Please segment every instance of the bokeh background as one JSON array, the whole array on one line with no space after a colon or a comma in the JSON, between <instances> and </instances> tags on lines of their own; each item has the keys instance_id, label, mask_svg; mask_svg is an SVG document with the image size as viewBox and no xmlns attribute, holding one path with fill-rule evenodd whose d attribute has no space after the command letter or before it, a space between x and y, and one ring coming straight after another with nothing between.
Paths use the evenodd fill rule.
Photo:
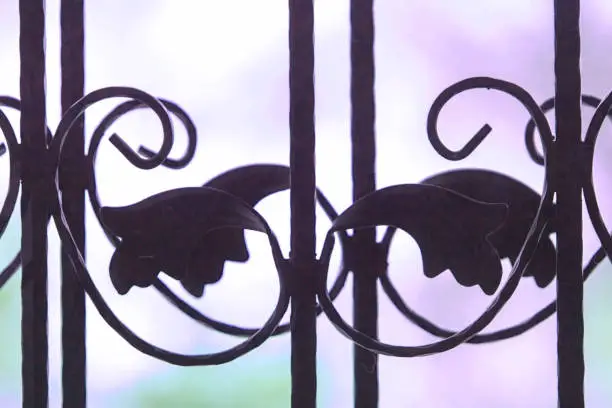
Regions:
<instances>
[{"instance_id":1,"label":"bokeh background","mask_svg":"<svg viewBox=\"0 0 612 408\"><path fill-rule=\"evenodd\" d=\"M107 141L100 148L97 176L103 205L124 205L169 188L200 185L217 174L239 165L265 162L288 164L288 13L286 0L175 0L89 1L86 6L86 91L114 85L132 86L178 103L194 118L200 136L195 160L186 170L134 170ZM492 91L472 91L454 99L443 112L439 129L448 146L458 147L487 121L494 133L469 159L455 164L440 158L426 140L426 114L435 97L450 84L470 76L491 76L518 83L540 103L554 94L553 1L391 0L376 3L378 186L419 181L437 172L460 167L480 167L504 172L541 191L544 171L528 158L522 135L529 115L514 99ZM88 403L91 408L126 407L288 407L290 403L290 337L273 338L247 356L221 367L177 368L136 352L106 325L89 302L87 319ZM415 359L380 358L381 408L445 407L551 408L556 406L556 325L553 317L521 337L489 345L465 345L445 354ZM350 204L349 0L316 1L317 183L340 212ZM89 209L87 255L91 275L115 312L138 334L160 346L187 353L219 351L238 343L237 339L213 333L172 309L155 290L137 288L120 297L111 286L107 268L112 250ZM229 263L222 282L208 287L203 299L193 299L169 278L165 280L196 307L223 321L253 326L263 323L275 304L279 286L265 238L254 233L246 235L253 259L246 265ZM419 249L409 236L399 233L392 249L390 268L393 280L408 304L439 324L459 330L477 317L492 300L474 288L461 288L448 272L432 280L423 277ZM585 286L586 397L589 408L609 407L612 402L612 340L612 278L606 261ZM590 0L582 8L583 91L604 98L612 88L612 55L607 51L612 41L612 3L606 0ZM321 316L318 322L318 398L320 407L352 407L352 346ZM0 407L21 406L19 274L0 293ZM0 0L0 94L19 97L18 1ZM61 405L60 370L59 243L52 226L49 253L50 407ZM60 119L59 0L47 0L48 124L54 129ZM524 279L512 301L489 328L501 328L526 319L554 298L554 286L540 291L531 279ZM380 337L388 343L420 345L435 340L403 319L381 292L380 299ZM151 111L130 114L112 128L132 146L159 147L162 134ZM609 124L604 125L595 160L595 183L605 220L612 217L612 195L607 187L612 168ZM258 205L287 251L289 240L289 195L281 192ZM7 265L19 247L20 224L17 210L0 244L0 265ZM87 134L120 100L93 106L87 113ZM351 278L336 303L344 318L351 320ZM585 263L598 246L589 221L584 217ZM174 157L186 147L183 129L178 124ZM330 224L322 212L317 221L321 238ZM0 172L8 172L8 158L2 157ZM584 108L585 129L593 110ZM9 114L18 128L18 114ZM340 265L337 253L331 267Z\"/></svg>"}]
</instances>

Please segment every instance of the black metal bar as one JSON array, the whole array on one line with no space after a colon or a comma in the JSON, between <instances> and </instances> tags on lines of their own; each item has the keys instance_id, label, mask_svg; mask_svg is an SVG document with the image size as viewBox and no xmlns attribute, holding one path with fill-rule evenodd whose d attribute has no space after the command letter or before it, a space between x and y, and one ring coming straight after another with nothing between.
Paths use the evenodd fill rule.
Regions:
<instances>
[{"instance_id":1,"label":"black metal bar","mask_svg":"<svg viewBox=\"0 0 612 408\"><path fill-rule=\"evenodd\" d=\"M84 291L79 283L69 256L62 250L61 266L62 270L62 285L61 289L62 309L62 384L63 408L84 408L86 404L86 338L85 296ZM60 168L60 183L62 190L62 199L67 221L80 252L85 255L85 184L77 182L83 179L82 174L86 174L84 155L84 120L82 115L73 126L63 149L65 153L62 158ZM60 13L61 35L61 67L62 77L61 100L63 113L84 95L84 7L83 0L62 0Z\"/></svg>"},{"instance_id":2,"label":"black metal bar","mask_svg":"<svg viewBox=\"0 0 612 408\"><path fill-rule=\"evenodd\" d=\"M23 407L32 408L46 408L48 404L48 371L47 296L47 238L48 208L39 177L45 175L46 145L45 64L44 37L45 27L44 0L19 0L20 22L20 61L21 67L20 88L22 108L21 121L21 136L22 196L21 200L22 222L22 353Z\"/></svg>"},{"instance_id":3,"label":"black metal bar","mask_svg":"<svg viewBox=\"0 0 612 408\"><path fill-rule=\"evenodd\" d=\"M375 108L374 79L375 75L374 54L374 33L373 0L351 0L351 98L352 114L351 119L353 190L353 197L355 201L376 190L375 171ZM348 249L356 252L350 257L361 260L351 264L354 278L353 295L354 328L374 338L378 336L378 313L377 282L379 264L376 251L376 229L372 227L355 231L353 238L354 244ZM355 344L354 349L354 406L358 408L372 408L378 406L378 355Z\"/></svg>"},{"instance_id":4,"label":"black metal bar","mask_svg":"<svg viewBox=\"0 0 612 408\"><path fill-rule=\"evenodd\" d=\"M293 267L294 281L291 303L292 389L292 408L314 408L316 404L316 315L315 277L316 269L315 197L316 185L315 177L314 72L314 19L313 0L289 0L290 96L290 163L291 187L290 194L291 216L291 250L290 261Z\"/></svg>"},{"instance_id":5,"label":"black metal bar","mask_svg":"<svg viewBox=\"0 0 612 408\"><path fill-rule=\"evenodd\" d=\"M581 84L580 61L580 37L579 26L580 0L555 0L555 60L556 92L555 96L556 138L553 160L553 184L557 193L557 221L558 268L557 272L558 374L558 407L563 408L584 408L583 304L582 255L582 179L583 157L581 153Z\"/></svg>"}]
</instances>

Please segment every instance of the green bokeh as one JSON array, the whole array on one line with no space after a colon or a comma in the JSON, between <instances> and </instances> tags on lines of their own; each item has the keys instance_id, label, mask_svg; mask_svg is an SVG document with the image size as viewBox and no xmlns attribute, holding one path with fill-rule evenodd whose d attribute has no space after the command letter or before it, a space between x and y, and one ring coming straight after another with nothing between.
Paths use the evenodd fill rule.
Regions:
<instances>
[{"instance_id":1,"label":"green bokeh","mask_svg":"<svg viewBox=\"0 0 612 408\"><path fill-rule=\"evenodd\" d=\"M288 362L283 358L273 358L272 362L243 363L239 361L223 366L172 369L147 380L135 384L131 389L117 395L114 399L116 406L151 408L182 407L186 408L197 407L208 407L231 408L253 407L286 408L290 400L290 378L288 374Z\"/></svg>"},{"instance_id":2,"label":"green bokeh","mask_svg":"<svg viewBox=\"0 0 612 408\"><path fill-rule=\"evenodd\" d=\"M9 408L13 405L6 400L14 402L21 400L21 307L20 294L21 274L19 269L0 290L0 324L2 336L0 351L0 406ZM21 240L20 212L17 206L6 230L0 240L0 268L3 268L11 262L20 248Z\"/></svg>"},{"instance_id":3,"label":"green bokeh","mask_svg":"<svg viewBox=\"0 0 612 408\"><path fill-rule=\"evenodd\" d=\"M2 327L2 345L0 348L0 394L13 394L20 391L21 383L20 379L21 371L21 363L20 320L21 314L20 309L20 272L17 272L6 284L0 291L0 327ZM4 259L0 258L0 264L5 265Z\"/></svg>"}]
</instances>

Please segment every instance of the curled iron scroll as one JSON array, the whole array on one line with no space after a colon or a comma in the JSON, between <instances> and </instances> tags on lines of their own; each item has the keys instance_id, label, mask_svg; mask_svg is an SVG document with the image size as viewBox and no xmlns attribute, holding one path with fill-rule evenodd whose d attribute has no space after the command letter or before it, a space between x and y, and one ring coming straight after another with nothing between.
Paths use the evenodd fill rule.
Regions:
<instances>
[{"instance_id":1,"label":"curled iron scroll","mask_svg":"<svg viewBox=\"0 0 612 408\"><path fill-rule=\"evenodd\" d=\"M119 105L105 117L96 128L94 132L88 149L87 158L88 166L91 172L87 189L90 203L94 213L101 226L100 215L101 203L97 190L97 186L95 174L95 167L98 149L103 138L108 129L122 116L137 109L145 108L148 106L136 100L130 100ZM194 157L197 145L197 132L194 123L184 110L174 103L166 100L160 99L160 101L169 112L177 116L187 131L188 143L185 154L180 159L171 159L166 156L160 164L166 167L174 169L179 169L184 167L189 164ZM137 150L150 160L156 156L164 153L160 151L156 154L147 148L142 146ZM103 227L104 233L112 244L116 247L119 241L116 237ZM121 140L121 144L126 144L118 135L113 134L110 139L116 146L117 140Z\"/></svg>"},{"instance_id":2,"label":"curled iron scroll","mask_svg":"<svg viewBox=\"0 0 612 408\"><path fill-rule=\"evenodd\" d=\"M81 255L76 246L64 216L60 197L58 196L54 206L53 216L62 240L66 245L77 274L85 290L104 319L114 330L139 351L164 361L179 365L207 365L224 363L232 360L259 346L270 336L288 331L289 325L278 325L287 308L290 298L286 287L287 262L283 258L276 238L264 219L249 205L241 210L249 213L259 222L257 230L265 233L268 237L279 278L280 292L276 307L266 323L259 329L246 329L219 322L209 318L193 308L173 293L158 278L154 285L169 301L195 320L222 332L239 336L250 336L247 340L235 347L219 353L189 356L160 349L139 337L120 321L108 306L98 291L90 277ZM164 130L164 139L161 150L157 153L141 147L138 152L147 156L147 160L137 156L116 133L109 139L121 153L133 164L142 169L152 168L151 162L174 169L181 168L190 162L195 152L196 136L195 127L186 113L176 105L168 101L159 101L147 94L132 88L106 88L89 94L70 108L58 126L57 137L51 147L51 154L57 167L61 158L62 147L71 125L88 106L100 100L116 97L126 97L134 99L120 105L107 116L96 130L90 144L86 163L90 172L88 180L88 191L94 212L111 243L116 247L121 243L121 239L106 227L101 217L103 209L97 195L94 170L96 154L103 136L110 126L122 115L132 110L143 107L151 108L160 119ZM181 159L168 159L168 154L172 146L171 123L164 107L179 118L187 130L189 143L186 154ZM319 190L318 199L323 209L332 221L337 215L331 204ZM336 297L344 285L348 272L343 268L332 288L332 295ZM220 194L204 186L201 190L201 194ZM338 232L341 242L345 242L348 238L344 232ZM183 193L179 190L165 193L171 195ZM238 199L226 193L230 200Z\"/></svg>"},{"instance_id":3,"label":"curled iron scroll","mask_svg":"<svg viewBox=\"0 0 612 408\"><path fill-rule=\"evenodd\" d=\"M344 321L334 306L325 287L319 283L317 295L324 312L340 332L359 345L375 353L399 357L414 357L440 353L454 348L467 341L487 326L499 312L512 295L518 284L524 270L535 250L541 236L544 232L550 216L546 210L552 201L552 194L546 187L540 206L540 210L529 233L508 280L488 309L475 321L465 329L453 335L435 343L421 346L400 346L383 343L357 330ZM330 232L326 238L321 259L321 281L325 282L328 264L334 245L334 239L332 234L337 225ZM347 226L354 228L366 226L366 219L364 223ZM365 196L362 200L371 199L377 193L373 193L369 196ZM392 227L401 228L401 225L391 225ZM338 216L341 220L346 212ZM379 225L372 222L367 225ZM384 192L384 188L378 192Z\"/></svg>"},{"instance_id":4,"label":"curled iron scroll","mask_svg":"<svg viewBox=\"0 0 612 408\"><path fill-rule=\"evenodd\" d=\"M456 332L440 327L412 309L407 305L393 285L387 272L381 276L381 286L400 313L417 326L435 336L442 337L452 336ZM479 344L504 340L517 336L529 330L553 315L556 311L556 300L552 302L519 324L492 332L479 334L470 339L466 343ZM544 156L540 155L535 146L535 131L536 125L534 120L530 119L526 128L525 135L526 146L531 158L538 164L544 164ZM586 281L605 258L605 251L601 246L591 258L584 268L582 280ZM591 95L582 95L582 103L595 109L601 104L601 100ZM585 194L589 197L586 201L593 214L598 214L599 210L594 207L593 202L596 206L596 200L593 192L587 190ZM554 108L554 98L549 98L539 108L545 113ZM594 146L594 136L589 136L587 144ZM592 155L589 155L591 162L586 165L592 170Z\"/></svg>"},{"instance_id":5,"label":"curled iron scroll","mask_svg":"<svg viewBox=\"0 0 612 408\"><path fill-rule=\"evenodd\" d=\"M20 180L20 172L19 143L17 140L16 134L7 116L1 108L6 107L20 111L22 106L18 99L7 96L0 96L0 131L4 136L6 143L0 143L0 157L9 152L9 187L0 214L0 237L5 232L16 205L19 192ZM0 274L0 288L14 275L21 265L21 253L20 250ZM47 129L48 140L51 141L51 132Z\"/></svg>"},{"instance_id":6,"label":"curled iron scroll","mask_svg":"<svg viewBox=\"0 0 612 408\"><path fill-rule=\"evenodd\" d=\"M145 169L160 165L166 160L172 146L172 128L170 119L162 103L150 95L133 88L113 87L92 92L81 99L68 110L60 122L54 139L51 145L51 151L55 172L55 184L58 194L54 199L52 215L62 241L65 245L78 277L86 292L107 324L136 349L146 354L167 362L179 365L206 365L221 364L237 358L262 344L270 335L281 319L288 307L289 299L282 274L286 271L282 263L280 248L275 237L269 229L264 219L253 209L251 214L260 221L269 239L279 275L280 291L276 308L264 326L246 341L228 350L218 353L199 355L184 355L159 348L142 339L128 328L114 313L107 304L95 286L68 226L59 194L59 165L63 145L71 127L88 106L102 100L117 97L126 97L136 100L152 109L160 120L164 134L164 140L160 152L147 159L142 159L117 137L114 143L119 150L132 164Z\"/></svg>"},{"instance_id":7,"label":"curled iron scroll","mask_svg":"<svg viewBox=\"0 0 612 408\"><path fill-rule=\"evenodd\" d=\"M332 323L347 337L364 348L376 353L400 357L414 357L444 352L472 339L490 323L513 294L526 267L536 248L541 237L546 231L551 216L550 211L552 207L554 192L549 189L545 181L538 211L512 270L508 280L491 305L479 318L462 331L455 333L444 333L444 339L432 344L413 347L400 346L383 343L357 330L344 321L331 302L326 288L322 285L318 286L318 297L324 311ZM461 160L469 156L484 140L491 130L491 126L485 125L458 151L449 150L441 140L437 131L437 121L442 108L451 98L460 93L471 89L482 88L495 89L513 96L526 107L538 127L545 151L553 144L553 136L545 116L531 96L522 88L514 84L492 78L478 77L458 82L443 91L433 104L429 114L427 127L429 140L438 153L449 160ZM327 236L321 258L321 270L324 277L327 272L327 264L331 256L334 240L332 235ZM382 241L389 243L393 235L392 229L388 229ZM381 190L365 197L361 200L370 199ZM389 227L398 228L397 224ZM546 167L547 176L550 170Z\"/></svg>"},{"instance_id":8,"label":"curled iron scroll","mask_svg":"<svg viewBox=\"0 0 612 408\"><path fill-rule=\"evenodd\" d=\"M535 140L535 122L531 118L526 126L525 133L525 141L526 147L530 156L534 162L540 165L544 164L544 156L537 151ZM600 99L591 95L582 95L581 99L583 104L596 109L601 103ZM555 107L555 97L550 98L540 105L540 108L545 114ZM608 113L608 117L612 120L612 114Z\"/></svg>"},{"instance_id":9,"label":"curled iron scroll","mask_svg":"<svg viewBox=\"0 0 612 408\"><path fill-rule=\"evenodd\" d=\"M597 219L600 215L592 185L592 164L594 147L597 136L605 115L611 116L604 103L598 110L585 139L586 153L583 157L587 159L585 166L587 177L587 181L585 189L585 200L592 218L598 226L598 233L602 238L602 246L607 239L608 234L601 219ZM431 334L443 338L453 336L455 332L442 328L411 309L404 301L390 280L388 272L384 271L380 278L382 287L400 313L417 326ZM513 326L488 333L477 334L466 342L473 344L479 344L503 340L520 335L539 324L556 312L556 302L553 301L526 320ZM535 135L536 121L529 119L525 134L526 146L531 157L537 164L544 164L546 158L537 152L534 139ZM585 266L582 279L586 281L605 257L604 247L600 247ZM601 100L591 95L582 95L582 101L585 105L597 108L602 104ZM544 113L554 108L554 97L543 103L540 108ZM389 229L383 241L387 251L395 230ZM481 136L472 140L482 140ZM482 128L490 129L486 126ZM448 151L444 154L449 155Z\"/></svg>"},{"instance_id":10,"label":"curled iron scroll","mask_svg":"<svg viewBox=\"0 0 612 408\"><path fill-rule=\"evenodd\" d=\"M550 148L554 140L550 127L543 112L528 92L520 86L509 82L487 77L474 77L455 83L443 91L436 99L430 109L427 122L427 131L429 140L434 148L440 155L448 160L457 161L465 159L486 139L492 129L488 124L483 125L479 131L458 151L451 150L442 142L437 130L437 124L442 108L455 96L463 92L474 89L494 89L512 96L522 104L528 111L534 124L538 128L545 152Z\"/></svg>"},{"instance_id":11,"label":"curled iron scroll","mask_svg":"<svg viewBox=\"0 0 612 408\"><path fill-rule=\"evenodd\" d=\"M608 258L612 261L612 240L609 231L604 222L599 207L593 184L593 169L594 153L595 147L601 128L606 117L610 115L610 111L612 107L612 91L597 107L593 117L587 129L583 145L582 159L585 161L584 168L583 192L588 213L595 231Z\"/></svg>"},{"instance_id":12,"label":"curled iron scroll","mask_svg":"<svg viewBox=\"0 0 612 408\"><path fill-rule=\"evenodd\" d=\"M88 191L91 206L97 219L105 234L113 246L117 247L121 240L105 227L100 218L100 211L102 207L97 190L96 179L94 170L97 151L105 134L115 121L125 114L133 110L147 107L138 101L132 100L123 103L108 114L95 129L88 151L88 164L92 172L89 178ZM152 286L168 301L188 316L198 322L219 332L231 335L246 337L254 335L259 329L241 327L216 320L196 309L176 294L160 279L156 279ZM175 103L161 99L160 101L169 111L177 117L186 129L188 138L188 144L185 154L180 159L172 159L166 158L161 164L171 169L180 169L189 164L193 158L196 150L197 140L197 133L195 125L187 113ZM342 267L331 289L331 295L334 300L345 285L349 271ZM322 208L332 222L338 214L329 201L320 190L317 190L317 199ZM288 332L290 328L289 324L283 324L274 329L272 336ZM141 146L138 151L148 157L153 155L152 151ZM342 243L347 241L346 233L339 234ZM321 309L317 306L317 314L321 314ZM110 139L119 137L114 134Z\"/></svg>"},{"instance_id":13,"label":"curled iron scroll","mask_svg":"<svg viewBox=\"0 0 612 408\"><path fill-rule=\"evenodd\" d=\"M398 309L421 327L445 339L429 345L413 347L388 345L365 335L344 322L333 305L333 298L340 292L349 271L344 266L330 292L325 284L336 234L340 236L342 244L347 238L346 230L365 226L370 224L338 224L338 216L322 194L318 192L321 205L333 221L333 225L326 238L320 262L320 280L317 287L319 307L339 330L356 343L374 352L402 357L411 357L443 352L466 342L480 343L510 337L528 329L554 312L554 305L549 305L526 323L493 333L478 335L498 313L512 295L543 234L547 231L554 192L549 190L545 182L538 211L508 280L490 307L475 321L462 331L455 333L439 328L414 313L404 304L385 274L381 278L382 286ZM268 236L279 277L280 293L276 308L264 326L259 329L240 328L210 319L194 309L171 292L158 280L154 286L176 306L194 319L219 331L239 336L251 336L246 341L231 349L220 353L190 356L159 349L136 335L112 312L94 285L65 220L59 192L58 178L56 173L56 185L58 192L54 205L53 217L63 242L66 244L79 279L105 321L127 341L141 352L171 363L181 365L201 365L220 364L234 359L257 347L272 335L285 332L289 326L277 326L288 307L290 296L285 286L288 266L283 258L276 238L263 217L247 204L244 210L259 222L257 229ZM101 100L114 97L127 97L135 100L122 104L110 114L97 130L88 153L90 169L93 173L96 152L103 134L120 115L134 109L145 106L151 108L158 116L165 132L161 149L157 154L143 147L138 150L146 159L129 148L127 144L115 134L110 140L126 159L139 168L150 169L160 165L176 169L188 164L195 151L195 128L187 115L177 106L167 101L160 101L137 89L116 87L92 92L70 108L60 123L50 148L56 171L59 166L63 144L72 125L88 106ZM437 131L437 119L442 108L452 97L463 91L478 88L493 88L515 97L527 108L540 132L545 152L553 142L552 134L543 113L525 90L513 84L490 78L472 78L458 83L445 90L434 102L428 120L428 136L435 149L448 160L460 160L468 156L485 138L492 129L486 124L460 151L451 151L441 141ZM178 116L188 130L189 144L185 157L178 159L168 159L173 141L171 124L166 108ZM597 133L612 103L611 95L598 109L587 135L587 147L594 146ZM96 193L95 176L91 174L89 191L94 211L99 220L101 207ZM402 227L388 222L388 228L382 243L390 244L395 228ZM594 265L602 259L602 251L598 251L589 265ZM105 230L113 245L119 244L119 238ZM585 272L585 280L593 270L588 266ZM594 207L589 210L599 212L593 194Z\"/></svg>"}]
</instances>

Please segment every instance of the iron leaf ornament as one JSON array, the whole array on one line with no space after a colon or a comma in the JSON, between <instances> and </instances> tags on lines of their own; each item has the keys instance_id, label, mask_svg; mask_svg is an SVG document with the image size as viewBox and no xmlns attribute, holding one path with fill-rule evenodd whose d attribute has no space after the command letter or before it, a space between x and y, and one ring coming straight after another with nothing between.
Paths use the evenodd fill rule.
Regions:
<instances>
[{"instance_id":1,"label":"iron leaf ornament","mask_svg":"<svg viewBox=\"0 0 612 408\"><path fill-rule=\"evenodd\" d=\"M473 199L446 188L427 184L405 184L385 188L374 192L358 200L334 221L330 234L336 231L386 225L401 229L413 237L421 250L424 273L428 277L432 278L449 269L457 282L465 286L477 285L487 294L493 294L501 281L502 269L499 257L495 248L489 240L492 233L501 227L506 218L507 205L498 203L487 203Z\"/></svg>"},{"instance_id":2,"label":"iron leaf ornament","mask_svg":"<svg viewBox=\"0 0 612 408\"><path fill-rule=\"evenodd\" d=\"M209 181L203 186L219 189L236 196L240 198L253 207L263 199L273 194L289 188L290 172L289 167L278 165L265 164L261 165L253 165L241 167L225 172ZM222 245L231 249L233 257L226 260L237 262L245 262L249 260L249 255L243 231L239 229L227 229L218 232L218 238L222 240Z\"/></svg>"},{"instance_id":3,"label":"iron leaf ornament","mask_svg":"<svg viewBox=\"0 0 612 408\"><path fill-rule=\"evenodd\" d=\"M110 262L111 281L119 294L125 294L134 286L149 287L161 271L175 279L194 297L202 297L206 285L218 282L222 276L226 261L245 262L250 258L244 235L246 229L266 232L268 227L263 218L254 210L254 206L267 196L289 188L289 167L265 164L240 167L217 176L201 187L183 188L160 193L133 205L122 207L102 207L101 220L108 229L122 239ZM418 184L397 185L376 191L356 202L334 221L330 232L379 225L386 225L401 229L413 237L421 250L424 274L432 279L448 269L460 285L479 286L485 294L492 295L501 283L502 270L500 258L508 258L514 264L539 206L540 196L527 186L507 176L487 170L466 169L446 172L431 177ZM546 287L554 279L556 267L556 250L549 237L541 241L524 275L532 276L539 287Z\"/></svg>"},{"instance_id":4,"label":"iron leaf ornament","mask_svg":"<svg viewBox=\"0 0 612 408\"><path fill-rule=\"evenodd\" d=\"M155 195L135 204L124 207L105 207L101 209L101 221L108 229L122 239L111 260L110 267L111 282L120 294L126 294L132 286L147 287L153 283L161 271L180 282L192 296L201 297L207 284L215 283L221 279L225 261L246 262L249 258L244 235L244 229L266 232L267 225L253 208L264 197L289 188L289 170L286 166L268 165L255 165L237 168L217 176L202 187L176 189Z\"/></svg>"},{"instance_id":5,"label":"iron leaf ornament","mask_svg":"<svg viewBox=\"0 0 612 408\"><path fill-rule=\"evenodd\" d=\"M161 271L180 281L187 290L198 295L205 285L220 280L223 268L223 262L227 259L241 259L244 253L228 244L228 236L223 230L234 228L266 232L265 223L248 204L237 197L217 189L205 187L175 189L155 195L135 204L124 207L105 207L101 209L101 220L108 229L122 239L113 255L110 265L110 274L113 285L120 294L126 294L132 286L146 287L151 285Z\"/></svg>"},{"instance_id":6,"label":"iron leaf ornament","mask_svg":"<svg viewBox=\"0 0 612 408\"><path fill-rule=\"evenodd\" d=\"M498 229L492 232L488 238L495 248L501 258L508 258L513 265L517 258L539 208L541 196L529 187L522 183L510 177L493 171L476 169L462 169L439 174L426 179L423 183L444 187L480 201L496 203L506 203L508 207L508 217L506 222ZM556 274L556 249L550 237L542 238L539 242L538 247L530 261L523 275L533 277L538 287L543 288L549 285L553 280Z\"/></svg>"}]
</instances>

